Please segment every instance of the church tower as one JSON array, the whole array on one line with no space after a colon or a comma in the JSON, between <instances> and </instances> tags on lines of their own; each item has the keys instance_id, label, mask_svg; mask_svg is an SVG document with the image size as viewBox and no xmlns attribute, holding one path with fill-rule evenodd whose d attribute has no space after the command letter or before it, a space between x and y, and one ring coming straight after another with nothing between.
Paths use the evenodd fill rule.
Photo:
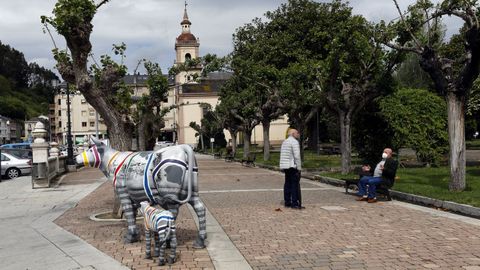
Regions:
<instances>
[{"instance_id":1,"label":"church tower","mask_svg":"<svg viewBox=\"0 0 480 270\"><path fill-rule=\"evenodd\" d=\"M179 64L183 63L188 59L194 59L199 57L199 39L192 34L190 29L191 23L189 20L187 12L187 4L185 1L185 7L184 12L183 19L180 23L182 27L182 33L176 38L175 47L176 55L176 59L175 64ZM188 75L186 72L182 72L177 75L175 79L176 83L181 85L189 81ZM199 73L202 70L199 68L189 72L190 74L193 72Z\"/></svg>"}]
</instances>

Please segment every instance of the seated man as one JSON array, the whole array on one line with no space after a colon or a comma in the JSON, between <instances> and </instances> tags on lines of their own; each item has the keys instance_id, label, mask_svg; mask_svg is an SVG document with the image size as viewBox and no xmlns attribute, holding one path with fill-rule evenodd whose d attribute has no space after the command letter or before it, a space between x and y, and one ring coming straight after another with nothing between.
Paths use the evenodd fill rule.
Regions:
<instances>
[{"instance_id":1,"label":"seated man","mask_svg":"<svg viewBox=\"0 0 480 270\"><path fill-rule=\"evenodd\" d=\"M376 166L372 176L364 176L360 178L359 185L359 191L356 195L362 196L356 200L359 201L368 201L368 203L373 203L377 202L376 195L376 187L381 183L386 183L388 187L392 187L395 176L398 163L392 157L393 150L389 148L385 148L382 154L382 159ZM365 165L361 168L365 172L371 171L371 167L369 165ZM367 184L368 186L368 194L367 191Z\"/></svg>"}]
</instances>

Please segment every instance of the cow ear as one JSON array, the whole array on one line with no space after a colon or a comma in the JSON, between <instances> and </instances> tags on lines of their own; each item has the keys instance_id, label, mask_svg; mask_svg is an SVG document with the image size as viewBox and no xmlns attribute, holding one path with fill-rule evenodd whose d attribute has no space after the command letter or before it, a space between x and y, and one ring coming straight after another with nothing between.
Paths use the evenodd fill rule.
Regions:
<instances>
[{"instance_id":1,"label":"cow ear","mask_svg":"<svg viewBox=\"0 0 480 270\"><path fill-rule=\"evenodd\" d=\"M91 136L90 139L92 143L98 146L100 146L102 142L95 137L96 136Z\"/></svg>"}]
</instances>

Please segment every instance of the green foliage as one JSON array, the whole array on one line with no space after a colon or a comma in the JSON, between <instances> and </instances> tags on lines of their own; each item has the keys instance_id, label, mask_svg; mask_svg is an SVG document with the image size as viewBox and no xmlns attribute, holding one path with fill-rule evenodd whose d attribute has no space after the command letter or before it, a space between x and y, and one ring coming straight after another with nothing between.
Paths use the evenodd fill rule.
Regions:
<instances>
[{"instance_id":1,"label":"green foliage","mask_svg":"<svg viewBox=\"0 0 480 270\"><path fill-rule=\"evenodd\" d=\"M52 25L58 32L60 34L65 36L71 34L71 31L80 25L91 22L96 12L96 6L93 0L58 0L53 11L54 17L41 16L41 20L42 24L48 23Z\"/></svg>"},{"instance_id":2,"label":"green foliage","mask_svg":"<svg viewBox=\"0 0 480 270\"><path fill-rule=\"evenodd\" d=\"M35 63L28 64L25 60L22 53L7 45L3 45L0 41L0 115L22 120L42 114L48 113L48 103L53 101L54 90L52 86L52 81L58 79L56 75L51 71L44 68Z\"/></svg>"},{"instance_id":3,"label":"green foliage","mask_svg":"<svg viewBox=\"0 0 480 270\"><path fill-rule=\"evenodd\" d=\"M390 147L395 151L399 150L393 146L392 141L394 134L394 130L391 129L385 119L379 112L378 100L375 100L365 106L364 110L360 111L353 123L353 128L352 145L358 154L362 161L362 164L375 164L379 159L379 155L386 147Z\"/></svg>"},{"instance_id":4,"label":"green foliage","mask_svg":"<svg viewBox=\"0 0 480 270\"><path fill-rule=\"evenodd\" d=\"M28 79L30 72L29 66L24 57L23 53L16 50L8 45L5 45L0 42L0 75L2 75L8 79L13 83L13 87L17 88L23 88L28 86Z\"/></svg>"},{"instance_id":5,"label":"green foliage","mask_svg":"<svg viewBox=\"0 0 480 270\"><path fill-rule=\"evenodd\" d=\"M398 179L395 182L393 189L399 191L418 195L441 200L457 202L463 204L468 204L476 207L480 207L480 178L480 167L467 167L466 172L466 189L462 192L450 192L448 188L449 182L449 176L450 172L448 167L424 168L404 168L400 167L397 172ZM329 173L325 172L321 175L338 178L345 177L337 173Z\"/></svg>"},{"instance_id":6,"label":"green foliage","mask_svg":"<svg viewBox=\"0 0 480 270\"><path fill-rule=\"evenodd\" d=\"M441 157L447 150L448 142L446 105L444 100L438 96L425 90L417 89L400 89L395 93L380 100L381 114L386 120L391 128L394 132L393 143L393 147L397 149L401 147L410 147L415 150L420 161L429 163L436 164L440 161Z\"/></svg>"},{"instance_id":7,"label":"green foliage","mask_svg":"<svg viewBox=\"0 0 480 270\"><path fill-rule=\"evenodd\" d=\"M428 73L425 72L421 67L419 61L419 56L415 54L411 53L406 56L404 60L396 71L394 77L397 82L399 87L403 88L426 89L433 89L433 83Z\"/></svg>"}]
</instances>

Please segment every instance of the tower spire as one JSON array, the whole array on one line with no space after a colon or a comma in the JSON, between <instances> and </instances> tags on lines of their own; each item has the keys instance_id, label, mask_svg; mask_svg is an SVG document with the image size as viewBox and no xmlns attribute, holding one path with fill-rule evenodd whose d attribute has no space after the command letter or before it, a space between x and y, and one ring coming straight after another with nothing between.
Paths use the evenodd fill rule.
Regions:
<instances>
[{"instance_id":1,"label":"tower spire","mask_svg":"<svg viewBox=\"0 0 480 270\"><path fill-rule=\"evenodd\" d=\"M188 15L187 12L187 5L188 5L186 1L185 2L184 14L183 18L184 22L185 20L188 21L189 21Z\"/></svg>"},{"instance_id":2,"label":"tower spire","mask_svg":"<svg viewBox=\"0 0 480 270\"><path fill-rule=\"evenodd\" d=\"M185 5L183 19L181 23L182 27L182 32L184 33L188 33L190 32L190 28L191 22L189 20L187 12L187 5L188 5L186 1L185 0Z\"/></svg>"}]
</instances>

